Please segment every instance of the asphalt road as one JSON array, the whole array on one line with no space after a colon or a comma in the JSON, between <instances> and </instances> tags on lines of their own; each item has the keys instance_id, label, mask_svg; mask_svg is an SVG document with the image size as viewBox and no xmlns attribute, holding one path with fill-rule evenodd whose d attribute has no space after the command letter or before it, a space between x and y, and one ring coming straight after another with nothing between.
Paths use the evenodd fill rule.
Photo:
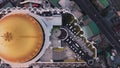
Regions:
<instances>
[{"instance_id":1,"label":"asphalt road","mask_svg":"<svg viewBox=\"0 0 120 68\"><path fill-rule=\"evenodd\" d=\"M74 0L76 3L76 5L77 3L81 10L82 10L94 21L101 31L108 39L112 44L113 47L119 52L120 52L120 43L116 37L114 36L114 32L110 29L106 23L107 22L109 22L107 20L103 18L100 14L95 8L89 0Z\"/></svg>"}]
</instances>

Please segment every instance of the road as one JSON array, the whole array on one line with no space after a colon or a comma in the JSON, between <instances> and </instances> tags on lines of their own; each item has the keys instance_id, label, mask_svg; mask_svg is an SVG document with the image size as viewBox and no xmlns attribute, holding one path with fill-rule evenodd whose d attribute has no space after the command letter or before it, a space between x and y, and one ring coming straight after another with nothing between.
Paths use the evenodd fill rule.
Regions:
<instances>
[{"instance_id":1,"label":"road","mask_svg":"<svg viewBox=\"0 0 120 68\"><path fill-rule=\"evenodd\" d=\"M107 22L109 22L107 20L103 18L100 14L95 8L89 0L74 0L76 3L76 5L77 3L81 10L82 10L93 20L100 29L101 31L107 38L111 43L114 48L119 52L120 52L120 43L116 37L114 36L114 32L110 29L106 23Z\"/></svg>"}]
</instances>

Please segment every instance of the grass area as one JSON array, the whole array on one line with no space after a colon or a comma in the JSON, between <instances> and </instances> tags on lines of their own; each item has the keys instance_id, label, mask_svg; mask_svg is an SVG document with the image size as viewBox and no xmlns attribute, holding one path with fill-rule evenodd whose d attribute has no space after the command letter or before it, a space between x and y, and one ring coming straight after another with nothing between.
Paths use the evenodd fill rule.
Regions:
<instances>
[{"instance_id":1,"label":"grass area","mask_svg":"<svg viewBox=\"0 0 120 68\"><path fill-rule=\"evenodd\" d=\"M108 0L99 0L99 1L104 7L108 7L109 5L109 4Z\"/></svg>"},{"instance_id":2,"label":"grass area","mask_svg":"<svg viewBox=\"0 0 120 68\"><path fill-rule=\"evenodd\" d=\"M59 8L61 6L58 4L59 0L49 0L54 6Z\"/></svg>"},{"instance_id":3,"label":"grass area","mask_svg":"<svg viewBox=\"0 0 120 68\"><path fill-rule=\"evenodd\" d=\"M94 35L96 35L100 33L100 31L96 24L92 21L89 23L89 26L92 31Z\"/></svg>"},{"instance_id":4,"label":"grass area","mask_svg":"<svg viewBox=\"0 0 120 68\"><path fill-rule=\"evenodd\" d=\"M85 21L90 18L86 15L86 16L83 17L83 21Z\"/></svg>"}]
</instances>

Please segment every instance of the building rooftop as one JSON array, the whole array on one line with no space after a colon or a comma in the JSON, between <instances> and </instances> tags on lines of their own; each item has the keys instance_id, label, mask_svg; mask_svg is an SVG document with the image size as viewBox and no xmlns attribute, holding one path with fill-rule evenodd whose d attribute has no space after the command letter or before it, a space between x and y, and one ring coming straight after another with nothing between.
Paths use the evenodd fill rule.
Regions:
<instances>
[{"instance_id":1,"label":"building rooftop","mask_svg":"<svg viewBox=\"0 0 120 68\"><path fill-rule=\"evenodd\" d=\"M19 4L31 3L36 3L41 4L42 2L42 0L26 0L22 2Z\"/></svg>"}]
</instances>

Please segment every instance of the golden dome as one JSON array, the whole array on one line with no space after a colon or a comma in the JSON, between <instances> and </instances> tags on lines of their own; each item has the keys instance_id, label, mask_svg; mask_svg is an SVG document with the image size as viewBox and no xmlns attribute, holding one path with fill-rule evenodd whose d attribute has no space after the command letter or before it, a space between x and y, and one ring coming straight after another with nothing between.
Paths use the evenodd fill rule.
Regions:
<instances>
[{"instance_id":1,"label":"golden dome","mask_svg":"<svg viewBox=\"0 0 120 68\"><path fill-rule=\"evenodd\" d=\"M44 33L41 26L39 24L34 18L29 15L25 14L12 14L10 15L9 15L1 19L0 20L0 57L10 62L19 63L23 63L28 61L32 59L37 56L40 51L42 48L42 46L44 42Z\"/></svg>"}]
</instances>

